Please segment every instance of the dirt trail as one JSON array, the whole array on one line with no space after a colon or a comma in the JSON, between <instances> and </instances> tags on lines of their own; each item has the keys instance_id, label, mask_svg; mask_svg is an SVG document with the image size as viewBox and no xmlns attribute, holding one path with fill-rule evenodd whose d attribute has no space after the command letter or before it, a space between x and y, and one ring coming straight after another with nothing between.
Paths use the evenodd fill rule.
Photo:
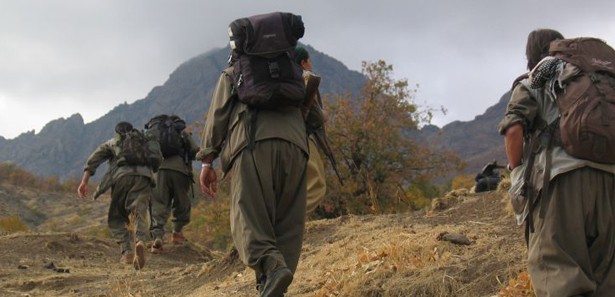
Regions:
<instances>
[{"instance_id":1,"label":"dirt trail","mask_svg":"<svg viewBox=\"0 0 615 297\"><path fill-rule=\"evenodd\" d=\"M301 261L288 295L296 297L365 296L493 296L524 268L525 249L522 232L505 208L501 193L491 193L455 198L452 207L439 212L373 216L347 216L331 220L312 221L307 225ZM136 272L131 266L120 264L117 245L110 240L65 233L49 234L21 234L0 236L0 296L257 296L252 271L241 264L235 253L213 253L190 243L183 246L166 245L168 251L160 256L147 253L146 268ZM461 245L441 240L446 233L463 235L470 241L470 245ZM57 269L47 268L52 263Z\"/></svg>"},{"instance_id":2,"label":"dirt trail","mask_svg":"<svg viewBox=\"0 0 615 297\"><path fill-rule=\"evenodd\" d=\"M201 285L193 280L198 278L202 264L214 258L211 254L191 244L180 246L168 246L168 252L160 255L146 254L146 267L140 271L133 270L132 266L119 263L119 249L113 241L64 233L54 234L28 234L4 236L0 237L0 264L0 296L142 296L146 292L154 293L146 296L182 296L174 293L196 288Z\"/></svg>"}]
</instances>

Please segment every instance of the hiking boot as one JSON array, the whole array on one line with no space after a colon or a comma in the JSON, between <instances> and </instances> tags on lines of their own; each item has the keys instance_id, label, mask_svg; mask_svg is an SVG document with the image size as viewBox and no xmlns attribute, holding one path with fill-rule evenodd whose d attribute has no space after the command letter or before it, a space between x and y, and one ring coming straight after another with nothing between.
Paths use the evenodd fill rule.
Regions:
<instances>
[{"instance_id":1,"label":"hiking boot","mask_svg":"<svg viewBox=\"0 0 615 297\"><path fill-rule=\"evenodd\" d=\"M151 247L151 253L156 254L161 254L163 251L163 243L162 239L158 237L158 238L155 239L154 242Z\"/></svg>"},{"instance_id":2,"label":"hiking boot","mask_svg":"<svg viewBox=\"0 0 615 297\"><path fill-rule=\"evenodd\" d=\"M293 279L293 275L291 271L286 267L282 267L274 271L269 275L267 276L266 281L260 293L260 297L283 297L288 287L291 283Z\"/></svg>"},{"instance_id":3,"label":"hiking boot","mask_svg":"<svg viewBox=\"0 0 615 297\"><path fill-rule=\"evenodd\" d=\"M134 256L135 255L129 252L124 252L121 257L120 259L120 263L125 264L132 264L133 262Z\"/></svg>"},{"instance_id":4,"label":"hiking boot","mask_svg":"<svg viewBox=\"0 0 615 297\"><path fill-rule=\"evenodd\" d=\"M184 236L182 232L173 232L172 237L172 242L175 244L183 244L186 242L186 238Z\"/></svg>"},{"instance_id":5,"label":"hiking boot","mask_svg":"<svg viewBox=\"0 0 615 297\"><path fill-rule=\"evenodd\" d=\"M134 268L137 270L139 270L144 267L145 263L145 245L143 241L139 241L135 246L135 256L132 263Z\"/></svg>"}]
</instances>

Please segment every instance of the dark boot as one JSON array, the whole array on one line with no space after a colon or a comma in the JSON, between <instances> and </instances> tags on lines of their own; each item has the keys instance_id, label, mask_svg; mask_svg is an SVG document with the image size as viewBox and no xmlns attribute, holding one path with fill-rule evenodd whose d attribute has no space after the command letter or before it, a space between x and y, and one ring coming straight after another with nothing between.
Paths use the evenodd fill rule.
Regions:
<instances>
[{"instance_id":1,"label":"dark boot","mask_svg":"<svg viewBox=\"0 0 615 297\"><path fill-rule=\"evenodd\" d=\"M291 283L293 279L293 274L287 267L283 267L278 269L267 275L266 280L261 292L260 297L283 297L288 287Z\"/></svg>"}]
</instances>

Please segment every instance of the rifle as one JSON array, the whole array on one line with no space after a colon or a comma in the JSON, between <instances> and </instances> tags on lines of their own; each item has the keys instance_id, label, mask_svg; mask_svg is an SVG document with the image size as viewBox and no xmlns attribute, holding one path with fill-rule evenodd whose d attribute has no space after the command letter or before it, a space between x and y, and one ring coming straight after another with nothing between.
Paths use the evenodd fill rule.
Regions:
<instances>
[{"instance_id":1,"label":"rifle","mask_svg":"<svg viewBox=\"0 0 615 297\"><path fill-rule=\"evenodd\" d=\"M302 107L303 115L308 127L308 131L313 135L317 145L324 153L329 160L336 174L341 185L343 185L343 179L340 174L338 169L336 160L331 149L327 139L324 124L325 120L322 114L322 104L318 90L321 79L320 77L312 73L309 74L306 84L306 98ZM317 117L315 121L320 122L321 125L318 128L310 126L308 120L308 116ZM315 114L310 112L314 104L317 104L320 112Z\"/></svg>"},{"instance_id":2,"label":"rifle","mask_svg":"<svg viewBox=\"0 0 615 297\"><path fill-rule=\"evenodd\" d=\"M338 168L336 160L330 147L327 139L326 134L324 127L322 127L312 133L316 142L317 146L319 146L329 160L331 164L333 169L337 176L339 181L342 186L344 185L343 179L340 174Z\"/></svg>"}]
</instances>

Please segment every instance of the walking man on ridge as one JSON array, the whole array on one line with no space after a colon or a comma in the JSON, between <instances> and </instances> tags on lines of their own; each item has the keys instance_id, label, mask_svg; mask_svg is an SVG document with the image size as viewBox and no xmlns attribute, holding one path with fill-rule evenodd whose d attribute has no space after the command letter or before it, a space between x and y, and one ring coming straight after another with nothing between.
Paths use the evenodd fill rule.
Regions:
<instances>
[{"instance_id":1,"label":"walking man on ridge","mask_svg":"<svg viewBox=\"0 0 615 297\"><path fill-rule=\"evenodd\" d=\"M305 106L304 115L308 135L309 157L307 165L306 178L307 191L306 200L306 212L308 215L313 212L323 199L326 193L326 178L324 165L315 139L317 131L324 128L325 121L325 116L323 112L323 106L320 94L317 89L313 98L308 98L307 106ZM315 75L312 71L312 63L308 51L303 47L295 47L295 62L301 66L303 70L303 76L306 86L311 76Z\"/></svg>"},{"instance_id":2,"label":"walking man on ridge","mask_svg":"<svg viewBox=\"0 0 615 297\"><path fill-rule=\"evenodd\" d=\"M87 160L81 182L77 189L79 197L83 199L87 196L89 178L95 174L98 167L103 163L108 161L109 167L93 196L95 199L107 190L111 188L111 201L108 214L108 226L113 237L120 246L121 257L120 262L127 264L132 264L136 270L143 268L145 261L145 243L149 238L149 209L154 183L153 172L157 170L162 160L162 155L157 141L147 137L140 131L133 128L129 122L119 122L115 128L115 136L98 147ZM131 224L136 232L132 235L128 228ZM131 250L132 241L137 242Z\"/></svg>"},{"instance_id":3,"label":"walking man on ridge","mask_svg":"<svg viewBox=\"0 0 615 297\"><path fill-rule=\"evenodd\" d=\"M182 231L183 227L190 222L191 210L191 200L190 193L193 181L192 163L199 148L192 135L186 127L185 121L176 115L160 115L151 119L147 125L147 129L155 132L158 136L164 159L157 174L156 186L153 191L151 233L154 240L151 249L152 253L157 254L163 252L163 240L165 232L164 228L171 213L173 213L172 240L173 244L183 244L186 240Z\"/></svg>"},{"instance_id":4,"label":"walking man on ridge","mask_svg":"<svg viewBox=\"0 0 615 297\"><path fill-rule=\"evenodd\" d=\"M305 220L305 197L306 193L305 174L308 152L305 124L300 107L305 97L305 90L300 68L292 60L293 50L297 39L303 36L304 29L301 17L286 13L272 13L235 20L229 27L232 51L229 66L221 74L213 94L204 130L201 148L196 158L203 161L199 181L202 190L206 195L213 196L217 193L217 177L213 161L219 157L222 172L231 176L230 188L231 230L235 246L243 263L255 271L257 286L261 297L282 297L293 279L298 263L301 250ZM245 32L253 28L255 32L248 44ZM270 90L282 90L281 94L271 95ZM262 99L259 105L254 98ZM290 36L283 32L292 32Z\"/></svg>"}]
</instances>

